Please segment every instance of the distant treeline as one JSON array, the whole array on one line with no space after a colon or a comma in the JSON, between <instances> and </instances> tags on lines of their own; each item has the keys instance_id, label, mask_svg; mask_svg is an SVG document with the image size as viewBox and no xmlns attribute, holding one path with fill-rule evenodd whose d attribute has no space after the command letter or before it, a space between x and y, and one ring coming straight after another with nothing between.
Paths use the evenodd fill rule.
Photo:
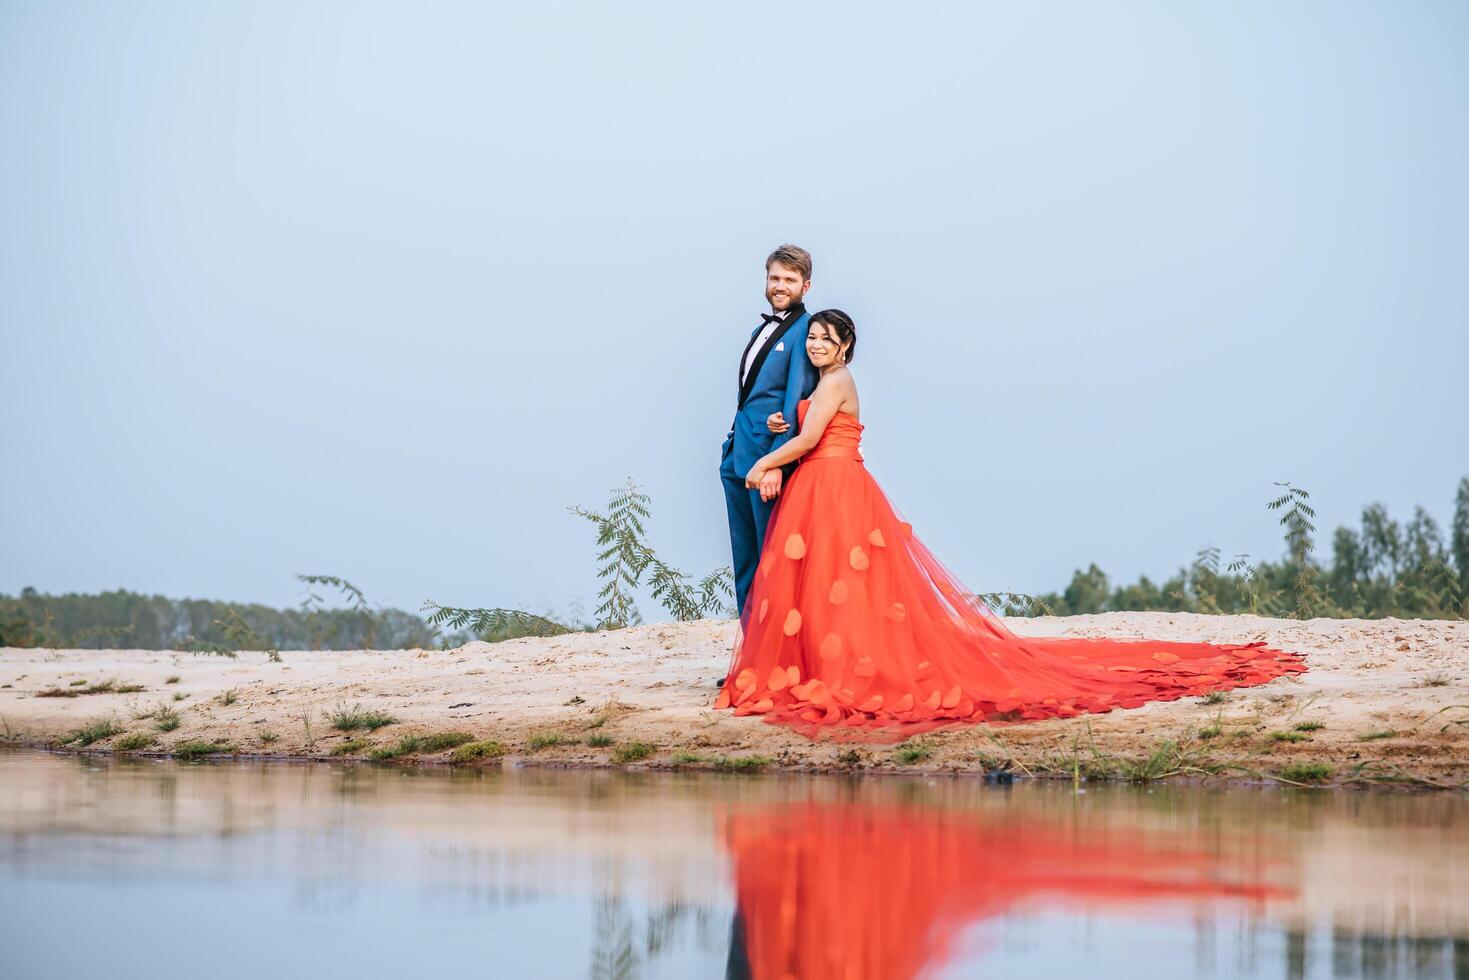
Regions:
<instances>
[{"instance_id":1,"label":"distant treeline","mask_svg":"<svg viewBox=\"0 0 1469 980\"><path fill-rule=\"evenodd\" d=\"M1159 610L1210 613L1253 613L1276 616L1355 618L1469 618L1469 476L1459 481L1448 540L1437 522L1420 506L1406 525L1392 519L1380 502L1363 508L1359 528L1338 527L1332 536L1330 563L1323 564L1315 558L1314 526L1304 492L1293 488L1269 504L1281 513L1287 553L1281 560L1251 564L1245 554L1222 562L1219 548L1202 548L1193 562L1160 584L1143 575L1136 583L1113 586L1105 573L1094 564L1075 572L1065 591L1035 597L1037 610L1062 615L1129 610Z\"/></svg>"},{"instance_id":2,"label":"distant treeline","mask_svg":"<svg viewBox=\"0 0 1469 980\"><path fill-rule=\"evenodd\" d=\"M318 606L281 610L262 605L148 596L123 590L92 594L47 595L26 587L17 598L0 594L0 646L204 650L208 649L263 650L272 645L279 649L398 649L438 645L439 638L420 616L394 609L325 609ZM231 628L241 622L249 629Z\"/></svg>"},{"instance_id":3,"label":"distant treeline","mask_svg":"<svg viewBox=\"0 0 1469 980\"><path fill-rule=\"evenodd\" d=\"M614 492L607 514L573 508L596 527L602 605L596 623L572 622L501 608L458 609L427 601L428 619L398 609L371 608L358 588L336 576L296 576L308 586L307 599L296 609L144 595L121 590L94 595L47 595L26 587L18 597L0 595L0 646L30 647L174 649L217 653L232 650L449 648L475 638L494 641L518 636L621 627L642 621L630 596L648 574L653 594L678 621L728 613L721 600L730 592L727 567L696 581L659 560L642 535L649 514L647 497L631 481ZM1035 597L993 592L983 598L1004 611L1065 615L1127 610L1153 610L1305 617L1469 618L1469 476L1460 481L1448 537L1421 506L1405 525L1389 517L1383 504L1365 507L1359 529L1338 527L1332 537L1329 564L1315 558L1314 514L1305 491L1289 486L1268 504L1284 528L1285 554L1280 560L1252 564L1247 554L1224 559L1219 548L1203 548L1191 564L1159 584L1144 576L1129 585L1114 586L1095 564L1076 572L1064 591ZM350 602L350 609L328 609L314 587L333 587Z\"/></svg>"}]
</instances>

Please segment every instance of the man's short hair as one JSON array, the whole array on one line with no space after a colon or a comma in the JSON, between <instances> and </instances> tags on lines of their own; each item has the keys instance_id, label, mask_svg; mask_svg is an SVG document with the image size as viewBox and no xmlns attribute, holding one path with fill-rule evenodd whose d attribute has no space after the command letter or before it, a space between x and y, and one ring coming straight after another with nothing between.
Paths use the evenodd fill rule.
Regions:
<instances>
[{"instance_id":1,"label":"man's short hair","mask_svg":"<svg viewBox=\"0 0 1469 980\"><path fill-rule=\"evenodd\" d=\"M812 269L812 259L810 253L804 249L792 244L784 244L771 253L766 262L767 273L772 265L777 262L800 271L803 281L810 281Z\"/></svg>"}]
</instances>

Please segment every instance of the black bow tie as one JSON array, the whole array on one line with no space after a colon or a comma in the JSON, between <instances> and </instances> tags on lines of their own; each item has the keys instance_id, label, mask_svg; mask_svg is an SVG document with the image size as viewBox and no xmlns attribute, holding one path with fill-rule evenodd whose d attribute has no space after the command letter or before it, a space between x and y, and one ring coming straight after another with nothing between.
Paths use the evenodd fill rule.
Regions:
<instances>
[{"instance_id":1,"label":"black bow tie","mask_svg":"<svg viewBox=\"0 0 1469 980\"><path fill-rule=\"evenodd\" d=\"M773 322L780 323L783 319L780 315L768 314L762 314L762 321L761 329Z\"/></svg>"}]
</instances>

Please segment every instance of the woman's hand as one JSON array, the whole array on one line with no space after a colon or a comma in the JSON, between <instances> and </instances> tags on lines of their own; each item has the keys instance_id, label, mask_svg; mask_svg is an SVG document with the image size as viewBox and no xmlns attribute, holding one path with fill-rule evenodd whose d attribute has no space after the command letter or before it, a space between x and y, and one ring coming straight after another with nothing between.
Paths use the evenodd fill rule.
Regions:
<instances>
[{"instance_id":1,"label":"woman's hand","mask_svg":"<svg viewBox=\"0 0 1469 980\"><path fill-rule=\"evenodd\" d=\"M747 474L745 481L746 488L751 489L758 488L768 469L763 460L763 459L755 464Z\"/></svg>"},{"instance_id":2,"label":"woman's hand","mask_svg":"<svg viewBox=\"0 0 1469 980\"><path fill-rule=\"evenodd\" d=\"M767 426L770 432L774 434L781 434L789 430L790 426L784 419L782 412L778 412L769 416L767 420Z\"/></svg>"}]
</instances>

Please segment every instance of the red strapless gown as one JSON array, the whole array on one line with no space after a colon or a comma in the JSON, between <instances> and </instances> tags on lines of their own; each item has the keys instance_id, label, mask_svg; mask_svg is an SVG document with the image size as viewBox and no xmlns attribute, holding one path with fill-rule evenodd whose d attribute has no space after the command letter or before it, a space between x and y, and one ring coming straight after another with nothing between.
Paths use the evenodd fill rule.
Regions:
<instances>
[{"instance_id":1,"label":"red strapless gown","mask_svg":"<svg viewBox=\"0 0 1469 980\"><path fill-rule=\"evenodd\" d=\"M1302 657L1254 643L1237 645L1093 638L1038 638L1016 635L937 560L897 514L863 464L859 446L863 426L846 413L837 413L816 445L802 459L775 505L727 677L714 705L739 715L758 714L810 734L862 728L864 737L900 737L953 724L1067 717L1262 683L1307 669ZM809 400L798 405L798 422L804 422Z\"/></svg>"}]
</instances>

